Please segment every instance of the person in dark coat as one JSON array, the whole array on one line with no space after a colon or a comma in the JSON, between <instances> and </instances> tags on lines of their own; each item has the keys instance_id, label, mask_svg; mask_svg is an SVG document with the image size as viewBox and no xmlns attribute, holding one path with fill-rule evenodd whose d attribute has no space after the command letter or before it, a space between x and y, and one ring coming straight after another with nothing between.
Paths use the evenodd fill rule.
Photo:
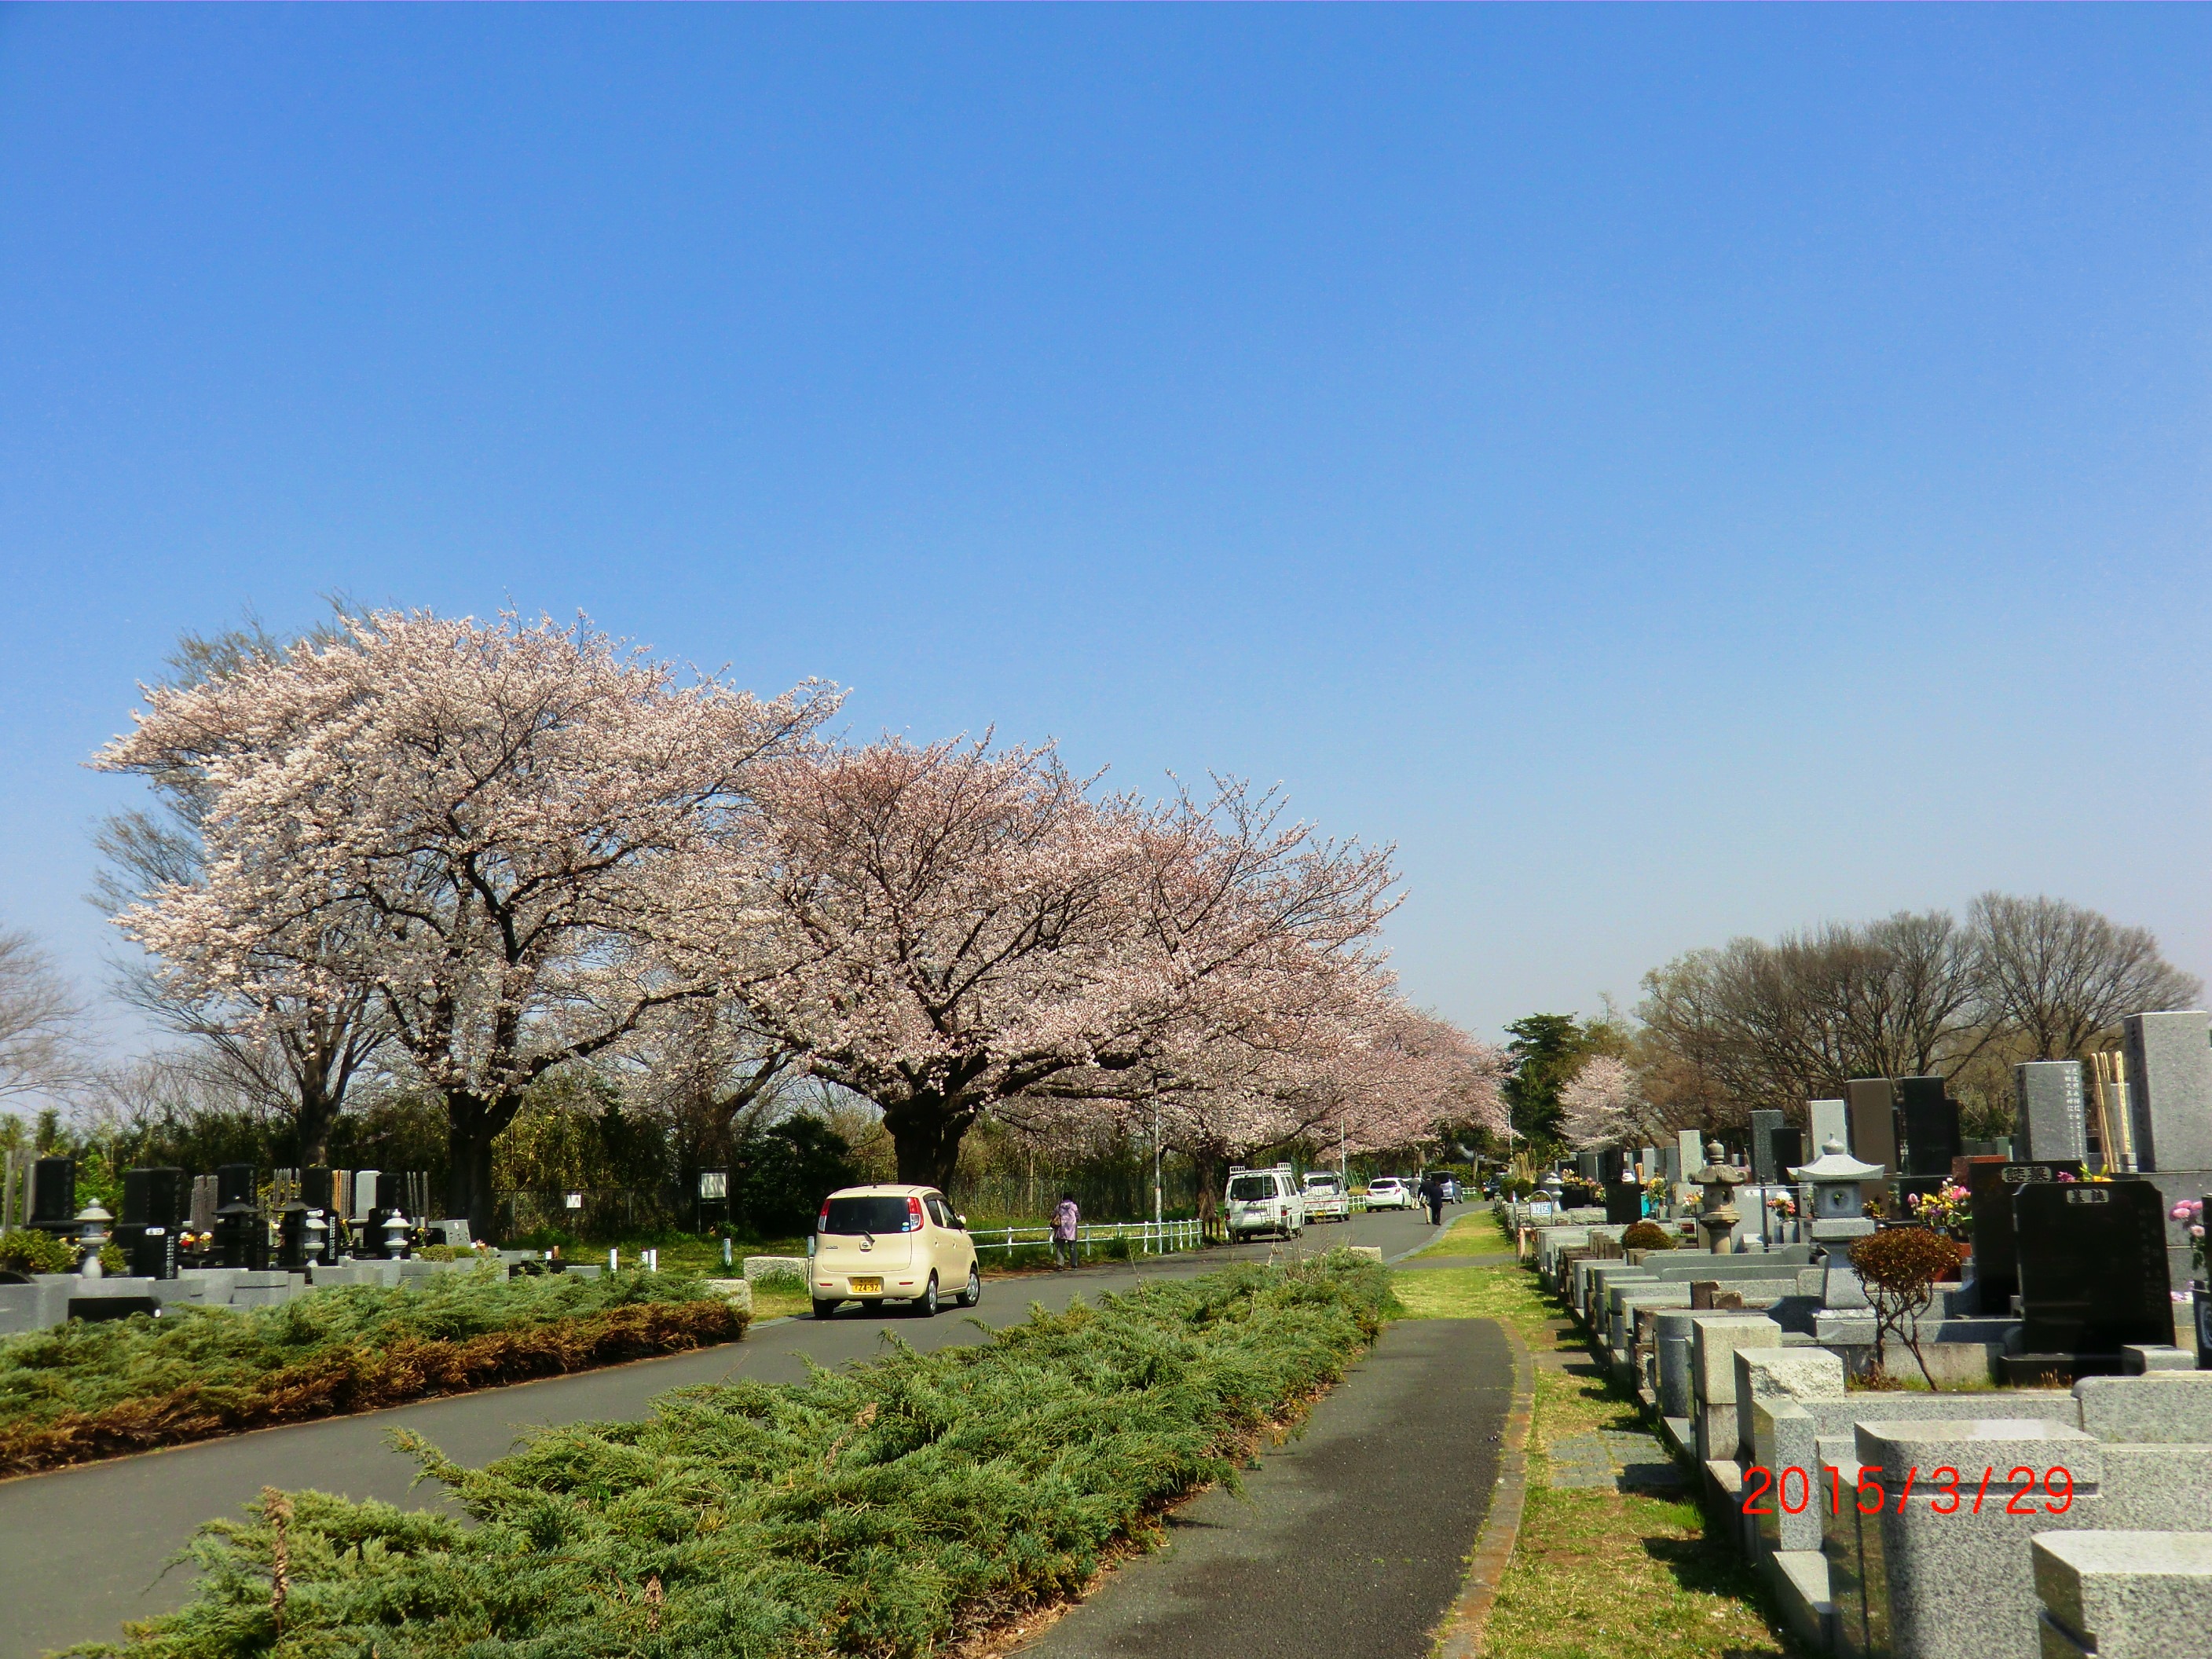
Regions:
<instances>
[{"instance_id":1,"label":"person in dark coat","mask_svg":"<svg viewBox=\"0 0 2212 1659\"><path fill-rule=\"evenodd\" d=\"M1432 1225L1441 1225L1445 1200L1443 1183L1438 1176L1432 1172L1424 1176L1419 1188L1419 1196L1429 1210Z\"/></svg>"}]
</instances>

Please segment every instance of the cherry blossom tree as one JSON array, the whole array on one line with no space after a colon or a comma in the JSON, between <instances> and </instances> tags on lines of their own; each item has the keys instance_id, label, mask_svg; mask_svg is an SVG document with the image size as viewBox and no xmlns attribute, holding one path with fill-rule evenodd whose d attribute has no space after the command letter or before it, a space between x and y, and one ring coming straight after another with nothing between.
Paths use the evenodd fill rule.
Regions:
<instances>
[{"instance_id":1,"label":"cherry blossom tree","mask_svg":"<svg viewBox=\"0 0 2212 1659\"><path fill-rule=\"evenodd\" d=\"M837 697L812 682L765 703L709 676L680 684L674 671L590 628L384 611L349 622L343 641L300 645L200 684L150 689L136 727L95 757L105 769L149 772L189 761L206 779L200 878L162 884L118 918L181 992L232 994L258 1008L285 997L312 1003L367 993L379 1004L416 1073L444 1097L450 1130L448 1212L491 1231L491 1146L538 1077L618 1045L658 1010L715 993L731 922L726 896L746 884L728 830L754 767L802 748Z\"/></svg>"},{"instance_id":2,"label":"cherry blossom tree","mask_svg":"<svg viewBox=\"0 0 2212 1659\"><path fill-rule=\"evenodd\" d=\"M1656 1120L1633 1071L1624 1060L1603 1054L1589 1057L1560 1091L1561 1131L1569 1142L1581 1151L1607 1149L1630 1145L1645 1134Z\"/></svg>"},{"instance_id":3,"label":"cherry blossom tree","mask_svg":"<svg viewBox=\"0 0 2212 1659\"><path fill-rule=\"evenodd\" d=\"M372 1063L391 1033L374 989L357 984L299 997L257 981L263 1000L252 1001L245 981L193 980L161 972L158 964L137 961L118 964L117 994L161 1026L192 1040L198 1068L215 1086L234 1088L260 1110L281 1112L292 1121L299 1163L319 1164L355 1081ZM203 848L199 825L210 802L204 756L188 743L161 750L152 762L131 768L147 776L154 803L111 814L95 830L94 845L106 861L95 881L93 900L112 917L151 899L158 890L200 883ZM185 634L169 659L168 688L198 684L282 659L284 643L251 620L215 635ZM333 617L301 637L324 647L344 641L346 609L337 606Z\"/></svg>"},{"instance_id":4,"label":"cherry blossom tree","mask_svg":"<svg viewBox=\"0 0 2212 1659\"><path fill-rule=\"evenodd\" d=\"M963 1134L988 1110L1037 1127L1088 1102L1126 1101L1156 1085L1157 1062L1240 1030L1316 957L1358 959L1390 905L1388 854L1327 842L1281 820L1278 801L1226 781L1202 803L1184 793L1152 806L1126 796L1099 798L1048 748L993 750L988 737L919 747L894 738L863 748L793 756L764 767L750 787L760 812L745 825L754 860L769 872L759 908L772 920L763 968L732 982L757 1024L805 1054L814 1074L868 1097L882 1108L902 1181L942 1185L951 1178Z\"/></svg>"}]
</instances>

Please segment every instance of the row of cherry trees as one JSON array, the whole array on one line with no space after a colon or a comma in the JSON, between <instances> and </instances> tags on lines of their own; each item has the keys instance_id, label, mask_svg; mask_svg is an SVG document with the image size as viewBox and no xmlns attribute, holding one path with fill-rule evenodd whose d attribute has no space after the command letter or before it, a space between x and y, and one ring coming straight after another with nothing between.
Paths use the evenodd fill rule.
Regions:
<instances>
[{"instance_id":1,"label":"row of cherry trees","mask_svg":"<svg viewBox=\"0 0 2212 1659\"><path fill-rule=\"evenodd\" d=\"M822 734L840 694L814 682L765 702L714 677L687 677L590 629L386 611L348 619L288 647L261 641L147 694L148 707L94 763L149 779L167 814L123 821L139 838L138 880L116 918L155 961L151 993L198 1029L276 1060L326 1126L349 1077L368 1064L402 1065L444 1098L451 1130L451 1212L489 1227L492 1146L534 1081L564 1065L630 1065L664 1082L707 1066L734 1092L806 1073L878 1105L904 1181L945 1183L966 1132L984 1115L1058 1145L1157 1124L1166 1144L1197 1159L1207 1194L1229 1159L1294 1139L1396 1148L1455 1127L1498 1127L1501 1056L1398 997L1376 945L1395 880L1387 856L1285 821L1277 798L1231 781L1151 802L1070 775L1054 752L974 742L842 744Z\"/></svg>"}]
</instances>

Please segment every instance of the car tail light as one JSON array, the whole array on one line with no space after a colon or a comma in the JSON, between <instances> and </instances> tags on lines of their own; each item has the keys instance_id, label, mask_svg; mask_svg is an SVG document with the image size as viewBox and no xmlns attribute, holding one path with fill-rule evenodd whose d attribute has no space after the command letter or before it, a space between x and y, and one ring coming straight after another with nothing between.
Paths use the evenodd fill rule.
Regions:
<instances>
[{"instance_id":1,"label":"car tail light","mask_svg":"<svg viewBox=\"0 0 2212 1659\"><path fill-rule=\"evenodd\" d=\"M924 1211L922 1202L918 1197L909 1196L908 1202L909 1222L908 1231L918 1231L922 1230L924 1219Z\"/></svg>"},{"instance_id":2,"label":"car tail light","mask_svg":"<svg viewBox=\"0 0 2212 1659\"><path fill-rule=\"evenodd\" d=\"M822 1204L817 1218L817 1232L826 1232L830 1216L830 1200L825 1198Z\"/></svg>"}]
</instances>

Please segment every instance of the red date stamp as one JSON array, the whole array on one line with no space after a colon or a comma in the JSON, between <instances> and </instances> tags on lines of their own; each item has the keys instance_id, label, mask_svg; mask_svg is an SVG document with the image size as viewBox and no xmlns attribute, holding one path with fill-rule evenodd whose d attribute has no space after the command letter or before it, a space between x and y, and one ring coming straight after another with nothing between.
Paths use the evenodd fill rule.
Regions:
<instances>
[{"instance_id":1,"label":"red date stamp","mask_svg":"<svg viewBox=\"0 0 2212 1659\"><path fill-rule=\"evenodd\" d=\"M1814 1501L1814 1482L1805 1469L1796 1466L1783 1468L1779 1479L1766 1467L1753 1465L1747 1471L1741 1512L1748 1516L1774 1516L1779 1510L1792 1515L1803 1513ZM2069 1469L2060 1464L2040 1473L2027 1465L2012 1468L2007 1473L2006 1488L2025 1480L2004 1499L2002 1512L2016 1516L2065 1513L2074 1499L2074 1481ZM1996 1470L1986 1467L1978 1484L1951 1466L1940 1466L1929 1477L1922 1493L1936 1492L1929 1500L1931 1512L1941 1515L1981 1514ZM1843 1486L1839 1471L1832 1467L1826 1471L1831 1480L1830 1513L1840 1516L1847 1499L1859 1514L1870 1516L1881 1513L1889 1498L1879 1470L1863 1469L1853 1489ZM1916 1465L1909 1468L1897 1498L1897 1511L1902 1515L1921 1477ZM2039 1505L2034 1500L2039 1493L2047 1501Z\"/></svg>"}]
</instances>

